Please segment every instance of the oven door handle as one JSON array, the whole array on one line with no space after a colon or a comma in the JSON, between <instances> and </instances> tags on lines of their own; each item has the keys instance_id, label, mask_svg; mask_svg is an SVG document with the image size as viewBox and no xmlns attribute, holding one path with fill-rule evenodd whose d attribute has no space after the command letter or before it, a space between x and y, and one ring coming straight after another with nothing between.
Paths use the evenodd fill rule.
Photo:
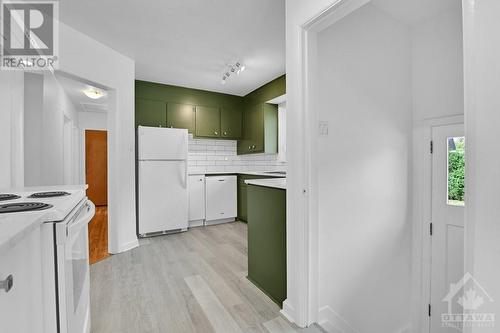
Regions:
<instances>
[{"instance_id":1,"label":"oven door handle","mask_svg":"<svg viewBox=\"0 0 500 333\"><path fill-rule=\"evenodd\" d=\"M72 222L67 226L66 233L67 237L71 238L74 234L78 232L81 227L88 224L91 221L95 214L95 206L89 199L84 205L81 210Z\"/></svg>"}]
</instances>

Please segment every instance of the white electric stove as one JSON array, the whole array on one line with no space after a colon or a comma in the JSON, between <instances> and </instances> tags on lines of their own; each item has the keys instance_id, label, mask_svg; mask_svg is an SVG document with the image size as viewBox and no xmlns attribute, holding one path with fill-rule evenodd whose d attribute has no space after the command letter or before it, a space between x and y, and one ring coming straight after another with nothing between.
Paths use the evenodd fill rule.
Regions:
<instances>
[{"instance_id":1,"label":"white electric stove","mask_svg":"<svg viewBox=\"0 0 500 333\"><path fill-rule=\"evenodd\" d=\"M87 185L80 186L67 186L27 188L0 193L0 215L21 216L27 212L38 212L42 217L43 256L44 314L45 332L72 333L90 333L90 288L88 238L88 225L95 213L95 206L86 196Z\"/></svg>"}]
</instances>

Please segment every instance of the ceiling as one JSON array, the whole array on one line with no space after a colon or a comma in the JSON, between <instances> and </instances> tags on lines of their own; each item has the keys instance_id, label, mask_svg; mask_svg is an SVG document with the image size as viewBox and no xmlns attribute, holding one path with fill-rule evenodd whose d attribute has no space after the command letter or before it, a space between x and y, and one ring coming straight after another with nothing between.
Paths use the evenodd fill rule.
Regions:
<instances>
[{"instance_id":1,"label":"ceiling","mask_svg":"<svg viewBox=\"0 0 500 333\"><path fill-rule=\"evenodd\" d=\"M79 112L107 112L108 108L108 98L106 92L104 96L98 99L92 99L88 97L84 94L84 91L94 87L88 84L56 73L56 78L58 82L62 87ZM104 92L104 90L98 89Z\"/></svg>"},{"instance_id":2,"label":"ceiling","mask_svg":"<svg viewBox=\"0 0 500 333\"><path fill-rule=\"evenodd\" d=\"M384 11L403 23L408 25L412 25L454 8L460 8L461 4L461 0L373 0L371 3L375 6Z\"/></svg>"},{"instance_id":3,"label":"ceiling","mask_svg":"<svg viewBox=\"0 0 500 333\"><path fill-rule=\"evenodd\" d=\"M144 80L226 93L243 96L264 84L285 73L285 0L143 0L139 1L109 0L104 1L92 0L65 0L60 2L60 18L63 22L101 42L136 61L136 78ZM237 77L231 77L225 85L221 84L222 77L228 65L240 61L246 66L246 70Z\"/></svg>"}]
</instances>

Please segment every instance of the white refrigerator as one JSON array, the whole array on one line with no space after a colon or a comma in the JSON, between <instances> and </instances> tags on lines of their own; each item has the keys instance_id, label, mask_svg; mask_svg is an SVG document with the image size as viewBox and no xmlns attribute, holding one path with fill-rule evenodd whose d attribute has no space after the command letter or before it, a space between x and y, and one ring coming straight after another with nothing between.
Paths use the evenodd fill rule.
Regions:
<instances>
[{"instance_id":1,"label":"white refrigerator","mask_svg":"<svg viewBox=\"0 0 500 333\"><path fill-rule=\"evenodd\" d=\"M188 135L187 129L157 128L138 126L138 233L140 237L152 236L169 232L185 231L188 227Z\"/></svg>"}]
</instances>

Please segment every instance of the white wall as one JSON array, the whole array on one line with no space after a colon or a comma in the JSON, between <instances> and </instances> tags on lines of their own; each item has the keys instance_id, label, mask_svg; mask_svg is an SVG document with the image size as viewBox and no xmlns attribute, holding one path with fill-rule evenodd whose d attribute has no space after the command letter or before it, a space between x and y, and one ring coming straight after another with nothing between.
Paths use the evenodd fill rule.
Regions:
<instances>
[{"instance_id":1,"label":"white wall","mask_svg":"<svg viewBox=\"0 0 500 333\"><path fill-rule=\"evenodd\" d=\"M109 251L113 253L119 253L138 246L136 231L135 192L135 158L134 101L135 67L134 61L62 23L60 23L60 70L64 72L105 87L108 91L109 101L109 111L107 120L109 153L108 160L108 191Z\"/></svg>"},{"instance_id":2,"label":"white wall","mask_svg":"<svg viewBox=\"0 0 500 333\"><path fill-rule=\"evenodd\" d=\"M44 79L43 75L29 73L25 73L25 78L24 95L25 99L24 118L24 137L25 147L24 151L25 173L25 186L31 186L41 185L42 176L42 143L43 121L43 83Z\"/></svg>"},{"instance_id":3,"label":"white wall","mask_svg":"<svg viewBox=\"0 0 500 333\"><path fill-rule=\"evenodd\" d=\"M353 328L352 332L382 333L399 332L410 324L411 260L411 156L412 146L411 45L409 28L371 5L367 5L318 34L318 64L319 72L317 108L320 120L329 122L329 136L320 138L318 147L319 163L319 321L330 324L345 321Z\"/></svg>"},{"instance_id":4,"label":"white wall","mask_svg":"<svg viewBox=\"0 0 500 333\"><path fill-rule=\"evenodd\" d=\"M95 112L79 111L78 114L79 124L79 128L83 130L107 130L107 113L103 112Z\"/></svg>"},{"instance_id":5,"label":"white wall","mask_svg":"<svg viewBox=\"0 0 500 333\"><path fill-rule=\"evenodd\" d=\"M22 72L18 72L0 71L0 150L1 154L0 159L0 188L7 189L13 187L21 187L24 185L23 130L24 88L24 77Z\"/></svg>"},{"instance_id":6,"label":"white wall","mask_svg":"<svg viewBox=\"0 0 500 333\"><path fill-rule=\"evenodd\" d=\"M500 1L496 0L463 0L464 11L465 47L465 103L467 145L466 190L466 234L467 250L466 267L482 285L495 302L488 302L477 311L484 313L494 313L496 317L495 327L476 327L466 332L489 333L498 332L500 312L500 243L500 157L497 144L500 122L500 68L499 64L500 52Z\"/></svg>"},{"instance_id":7,"label":"white wall","mask_svg":"<svg viewBox=\"0 0 500 333\"><path fill-rule=\"evenodd\" d=\"M55 76L51 73L37 74L25 74L25 98L26 102L24 123L25 133L25 167L25 186L61 185L73 183L74 164L73 159L73 151L77 147L73 142L73 128L78 126L78 121L76 109Z\"/></svg>"}]
</instances>

